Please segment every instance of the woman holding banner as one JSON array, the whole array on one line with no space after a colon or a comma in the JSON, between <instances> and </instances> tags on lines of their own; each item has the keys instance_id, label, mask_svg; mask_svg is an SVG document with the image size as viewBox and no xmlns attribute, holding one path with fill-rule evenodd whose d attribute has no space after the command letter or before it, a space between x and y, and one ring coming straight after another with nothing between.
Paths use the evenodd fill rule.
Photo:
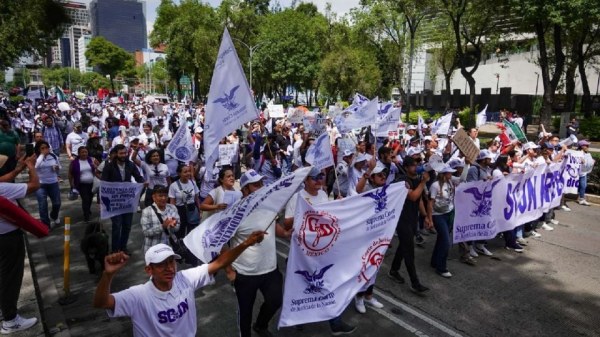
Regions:
<instances>
[{"instance_id":1,"label":"woman holding banner","mask_svg":"<svg viewBox=\"0 0 600 337\"><path fill-rule=\"evenodd\" d=\"M200 209L203 213L202 214L203 221L213 214L221 211L229 207L242 198L242 193L234 189L235 180L235 176L231 166L223 166L219 172L218 177L217 187L210 191L208 195L200 205Z\"/></svg>"},{"instance_id":2,"label":"woman holding banner","mask_svg":"<svg viewBox=\"0 0 600 337\"><path fill-rule=\"evenodd\" d=\"M430 197L427 210L427 214L437 233L436 241L432 255L430 264L440 276L447 278L452 277L452 274L448 271L447 266L448 253L452 243L451 235L454 219L454 205L455 185L459 180L453 180L453 173L457 171L446 164L438 172L437 180L430 186Z\"/></svg>"}]
</instances>

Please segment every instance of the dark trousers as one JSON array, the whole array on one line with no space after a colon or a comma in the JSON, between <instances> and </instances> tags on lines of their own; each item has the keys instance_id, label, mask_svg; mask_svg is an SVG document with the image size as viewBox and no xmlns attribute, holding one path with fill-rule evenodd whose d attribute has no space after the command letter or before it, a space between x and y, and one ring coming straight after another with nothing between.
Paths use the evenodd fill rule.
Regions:
<instances>
[{"instance_id":1,"label":"dark trousers","mask_svg":"<svg viewBox=\"0 0 600 337\"><path fill-rule=\"evenodd\" d=\"M20 292L24 271L25 245L22 231L19 229L8 233L0 235L0 307L5 321L9 321L15 318L17 314L17 304Z\"/></svg>"},{"instance_id":2,"label":"dark trousers","mask_svg":"<svg viewBox=\"0 0 600 337\"><path fill-rule=\"evenodd\" d=\"M396 228L396 230L398 237L398 244L391 267L391 270L397 271L400 269L403 258L404 259L407 271L413 285L420 284L416 271L414 260L414 246L415 224L403 223L399 222Z\"/></svg>"},{"instance_id":3,"label":"dark trousers","mask_svg":"<svg viewBox=\"0 0 600 337\"><path fill-rule=\"evenodd\" d=\"M89 221L91 216L91 208L93 197L92 188L94 183L80 183L78 190L80 194L82 204L82 208L84 219L84 221Z\"/></svg>"},{"instance_id":4,"label":"dark trousers","mask_svg":"<svg viewBox=\"0 0 600 337\"><path fill-rule=\"evenodd\" d=\"M127 250L127 244L132 225L132 221L133 213L127 213L111 217L112 229L111 248L113 252Z\"/></svg>"},{"instance_id":5,"label":"dark trousers","mask_svg":"<svg viewBox=\"0 0 600 337\"><path fill-rule=\"evenodd\" d=\"M453 224L452 222L453 216L452 212L439 215L433 215L433 220L435 228L437 232L436 242L432 253L431 262L431 266L435 268L437 272L443 273L447 271L447 261L449 253L449 250L452 244L452 239L450 235Z\"/></svg>"},{"instance_id":6,"label":"dark trousers","mask_svg":"<svg viewBox=\"0 0 600 337\"><path fill-rule=\"evenodd\" d=\"M253 306L259 289L265 301L261 306L255 324L258 329L266 329L270 320L275 314L282 304L283 296L282 288L283 284L283 277L277 268L275 270L266 274L249 276L247 275L237 274L234 285L238 302L238 320L241 337L252 337L251 328L253 313Z\"/></svg>"}]
</instances>

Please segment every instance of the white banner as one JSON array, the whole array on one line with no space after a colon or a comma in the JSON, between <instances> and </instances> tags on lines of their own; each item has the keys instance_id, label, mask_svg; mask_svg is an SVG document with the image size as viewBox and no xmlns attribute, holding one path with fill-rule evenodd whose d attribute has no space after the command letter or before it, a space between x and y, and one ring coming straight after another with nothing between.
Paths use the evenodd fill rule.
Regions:
<instances>
[{"instance_id":1,"label":"white banner","mask_svg":"<svg viewBox=\"0 0 600 337\"><path fill-rule=\"evenodd\" d=\"M234 131L240 125L259 118L259 114L252 96L250 89L227 28L225 28L214 69L207 101L204 128L204 141L206 160L206 167L211 168L218 155L217 146L222 138Z\"/></svg>"},{"instance_id":2,"label":"white banner","mask_svg":"<svg viewBox=\"0 0 600 337\"><path fill-rule=\"evenodd\" d=\"M434 121L432 128L432 134L443 135L448 135L451 127L452 118L453 114L449 113L445 115Z\"/></svg>"},{"instance_id":3,"label":"white banner","mask_svg":"<svg viewBox=\"0 0 600 337\"><path fill-rule=\"evenodd\" d=\"M357 152L356 151L356 143L353 139L349 138L338 138L337 141L338 150L337 153L337 162L339 163L342 158L343 154L345 150L349 150L353 153Z\"/></svg>"},{"instance_id":4,"label":"white banner","mask_svg":"<svg viewBox=\"0 0 600 337\"><path fill-rule=\"evenodd\" d=\"M278 327L282 327L327 320L339 316L353 299L357 292L374 283L377 273L392 239L408 191L404 183L385 186L356 196L312 206L303 199L298 198L284 288L284 298Z\"/></svg>"},{"instance_id":5,"label":"white banner","mask_svg":"<svg viewBox=\"0 0 600 337\"><path fill-rule=\"evenodd\" d=\"M194 162L196 161L198 152L195 148L192 139L191 134L186 122L183 120L180 121L180 126L174 134L172 139L169 143L167 147L167 151L176 159L185 163Z\"/></svg>"},{"instance_id":6,"label":"white banner","mask_svg":"<svg viewBox=\"0 0 600 337\"><path fill-rule=\"evenodd\" d=\"M221 166L226 165L230 165L233 163L237 163L238 159L239 147L240 146L236 143L232 144L220 144L218 150L219 148L219 162Z\"/></svg>"},{"instance_id":7,"label":"white banner","mask_svg":"<svg viewBox=\"0 0 600 337\"><path fill-rule=\"evenodd\" d=\"M569 150L565 154L564 160L565 164L565 169L563 175L565 182L565 194L577 194L579 185L579 175L581 164L584 158L584 154L583 151Z\"/></svg>"},{"instance_id":8,"label":"white banner","mask_svg":"<svg viewBox=\"0 0 600 337\"><path fill-rule=\"evenodd\" d=\"M279 104L272 104L274 105L270 105L267 107L269 110L269 114L270 118L283 118L285 117L283 105Z\"/></svg>"},{"instance_id":9,"label":"white banner","mask_svg":"<svg viewBox=\"0 0 600 337\"><path fill-rule=\"evenodd\" d=\"M377 133L376 136L379 137L388 137L390 132L397 132L400 121L401 115L401 108L390 108L386 114L382 116L378 123Z\"/></svg>"},{"instance_id":10,"label":"white banner","mask_svg":"<svg viewBox=\"0 0 600 337\"><path fill-rule=\"evenodd\" d=\"M338 129L341 133L348 133L353 129L357 129L363 127L371 125L377 122L378 114L378 97L375 97L373 100L364 102L360 107L354 107L346 109L346 112L353 112L346 116L342 115L342 117L338 120L341 125L337 125Z\"/></svg>"},{"instance_id":11,"label":"white banner","mask_svg":"<svg viewBox=\"0 0 600 337\"><path fill-rule=\"evenodd\" d=\"M322 133L308 149L305 158L306 162L314 166L320 170L334 165L334 160L332 150L330 144L330 139L328 133Z\"/></svg>"},{"instance_id":12,"label":"white banner","mask_svg":"<svg viewBox=\"0 0 600 337\"><path fill-rule=\"evenodd\" d=\"M306 131L310 132L316 136L323 134L326 130L326 118L317 113L313 112L309 112L304 116L303 123Z\"/></svg>"},{"instance_id":13,"label":"white banner","mask_svg":"<svg viewBox=\"0 0 600 337\"><path fill-rule=\"evenodd\" d=\"M265 224L265 229L269 222L264 219L274 219L277 214L285 205L291 196L296 193L312 167L306 167L297 170L290 174L240 200L227 209L217 213L205 220L184 238L184 243L193 254L204 262L210 262L219 254L223 245L227 243L242 223L259 221Z\"/></svg>"},{"instance_id":14,"label":"white banner","mask_svg":"<svg viewBox=\"0 0 600 337\"><path fill-rule=\"evenodd\" d=\"M455 198L455 214L453 238L454 243L468 241L489 239L495 237L497 233L513 229L517 226L536 220L545 212L559 205L565 186L562 165L556 163L548 166L544 164L524 174L513 174L491 181L480 181L460 184L456 189Z\"/></svg>"},{"instance_id":15,"label":"white banner","mask_svg":"<svg viewBox=\"0 0 600 337\"><path fill-rule=\"evenodd\" d=\"M140 195L143 189L143 184L127 182L109 182L101 180L99 189L101 204L100 202L101 219L106 219L117 215L129 213L135 213L139 204Z\"/></svg>"}]
</instances>

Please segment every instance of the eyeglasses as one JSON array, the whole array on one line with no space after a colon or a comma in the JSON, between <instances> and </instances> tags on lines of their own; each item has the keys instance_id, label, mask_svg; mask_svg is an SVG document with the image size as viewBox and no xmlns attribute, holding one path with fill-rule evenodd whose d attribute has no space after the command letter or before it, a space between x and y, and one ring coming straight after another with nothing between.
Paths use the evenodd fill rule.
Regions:
<instances>
[{"instance_id":1,"label":"eyeglasses","mask_svg":"<svg viewBox=\"0 0 600 337\"><path fill-rule=\"evenodd\" d=\"M316 181L324 179L325 175L322 173L321 173L315 176L310 176L308 177L312 179L312 180Z\"/></svg>"}]
</instances>

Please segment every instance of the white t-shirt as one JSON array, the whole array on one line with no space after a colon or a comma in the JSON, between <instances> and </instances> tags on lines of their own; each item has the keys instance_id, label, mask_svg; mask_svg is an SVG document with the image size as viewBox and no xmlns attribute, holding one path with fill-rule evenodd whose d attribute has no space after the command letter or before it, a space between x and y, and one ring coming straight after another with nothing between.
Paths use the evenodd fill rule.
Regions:
<instances>
[{"instance_id":1,"label":"white t-shirt","mask_svg":"<svg viewBox=\"0 0 600 337\"><path fill-rule=\"evenodd\" d=\"M10 200L13 204L17 205L16 200L25 197L27 193L27 184L23 183L0 183L0 195ZM0 217L0 234L4 234L18 229L18 227L6 221Z\"/></svg>"},{"instance_id":2,"label":"white t-shirt","mask_svg":"<svg viewBox=\"0 0 600 337\"><path fill-rule=\"evenodd\" d=\"M148 164L144 161L142 161L142 168L145 172L145 176L148 182L148 188L151 189L157 185L168 186L167 179L170 175L168 166L166 164L160 163L157 165L152 164Z\"/></svg>"},{"instance_id":3,"label":"white t-shirt","mask_svg":"<svg viewBox=\"0 0 600 337\"><path fill-rule=\"evenodd\" d=\"M72 132L67 135L67 136L65 141L66 145L71 145L71 151L72 155L77 155L78 153L78 149L81 147L86 145L87 139L90 137L85 133L77 134L76 132Z\"/></svg>"},{"instance_id":4,"label":"white t-shirt","mask_svg":"<svg viewBox=\"0 0 600 337\"><path fill-rule=\"evenodd\" d=\"M437 212L434 207L432 211L432 215L439 215L448 213L454 209L454 187L452 182L448 182L444 183L441 192L439 181L435 181L430 188L430 196L434 201L434 205L444 205L448 205L447 212Z\"/></svg>"},{"instance_id":5,"label":"white t-shirt","mask_svg":"<svg viewBox=\"0 0 600 337\"><path fill-rule=\"evenodd\" d=\"M233 204L242 198L242 192L235 190L228 190L224 189L220 186L208 192L213 200L214 204L218 204L223 203L227 204L227 208L231 207Z\"/></svg>"},{"instance_id":6,"label":"white t-shirt","mask_svg":"<svg viewBox=\"0 0 600 337\"><path fill-rule=\"evenodd\" d=\"M298 197L300 197L307 201L311 205L315 205L327 202L329 201L327 194L323 190L319 190L316 196L310 194L303 189L297 193L292 196L286 205L285 212L285 218L293 218L295 214L295 211L297 203Z\"/></svg>"},{"instance_id":7,"label":"white t-shirt","mask_svg":"<svg viewBox=\"0 0 600 337\"><path fill-rule=\"evenodd\" d=\"M165 292L158 290L150 280L144 284L134 286L120 292L114 293L115 303L114 311L107 310L108 317L131 317L133 328L133 336L187 336L192 337L196 335L197 325L197 316L194 291L202 287L214 283L214 277L208 273L208 265L203 265L177 272L171 290Z\"/></svg>"},{"instance_id":8,"label":"white t-shirt","mask_svg":"<svg viewBox=\"0 0 600 337\"><path fill-rule=\"evenodd\" d=\"M240 244L250 236L255 231L264 231L268 226L267 233L262 242L249 247L232 263L233 268L240 274L249 276L254 275L263 275L273 271L277 268L276 242L275 233L276 224L269 225L264 216L259 215L260 212L254 212L254 215L251 215L239 226L231 240L231 246L234 247Z\"/></svg>"},{"instance_id":9,"label":"white t-shirt","mask_svg":"<svg viewBox=\"0 0 600 337\"><path fill-rule=\"evenodd\" d=\"M93 183L94 173L91 167L87 161L88 160L79 160L80 170L80 182L83 183Z\"/></svg>"},{"instance_id":10,"label":"white t-shirt","mask_svg":"<svg viewBox=\"0 0 600 337\"><path fill-rule=\"evenodd\" d=\"M176 206L183 206L189 204L193 204L195 195L197 195L199 191L196 185L193 181L189 180L185 183L184 183L179 180L170 185L168 194L169 198L173 198L176 202Z\"/></svg>"}]
</instances>

